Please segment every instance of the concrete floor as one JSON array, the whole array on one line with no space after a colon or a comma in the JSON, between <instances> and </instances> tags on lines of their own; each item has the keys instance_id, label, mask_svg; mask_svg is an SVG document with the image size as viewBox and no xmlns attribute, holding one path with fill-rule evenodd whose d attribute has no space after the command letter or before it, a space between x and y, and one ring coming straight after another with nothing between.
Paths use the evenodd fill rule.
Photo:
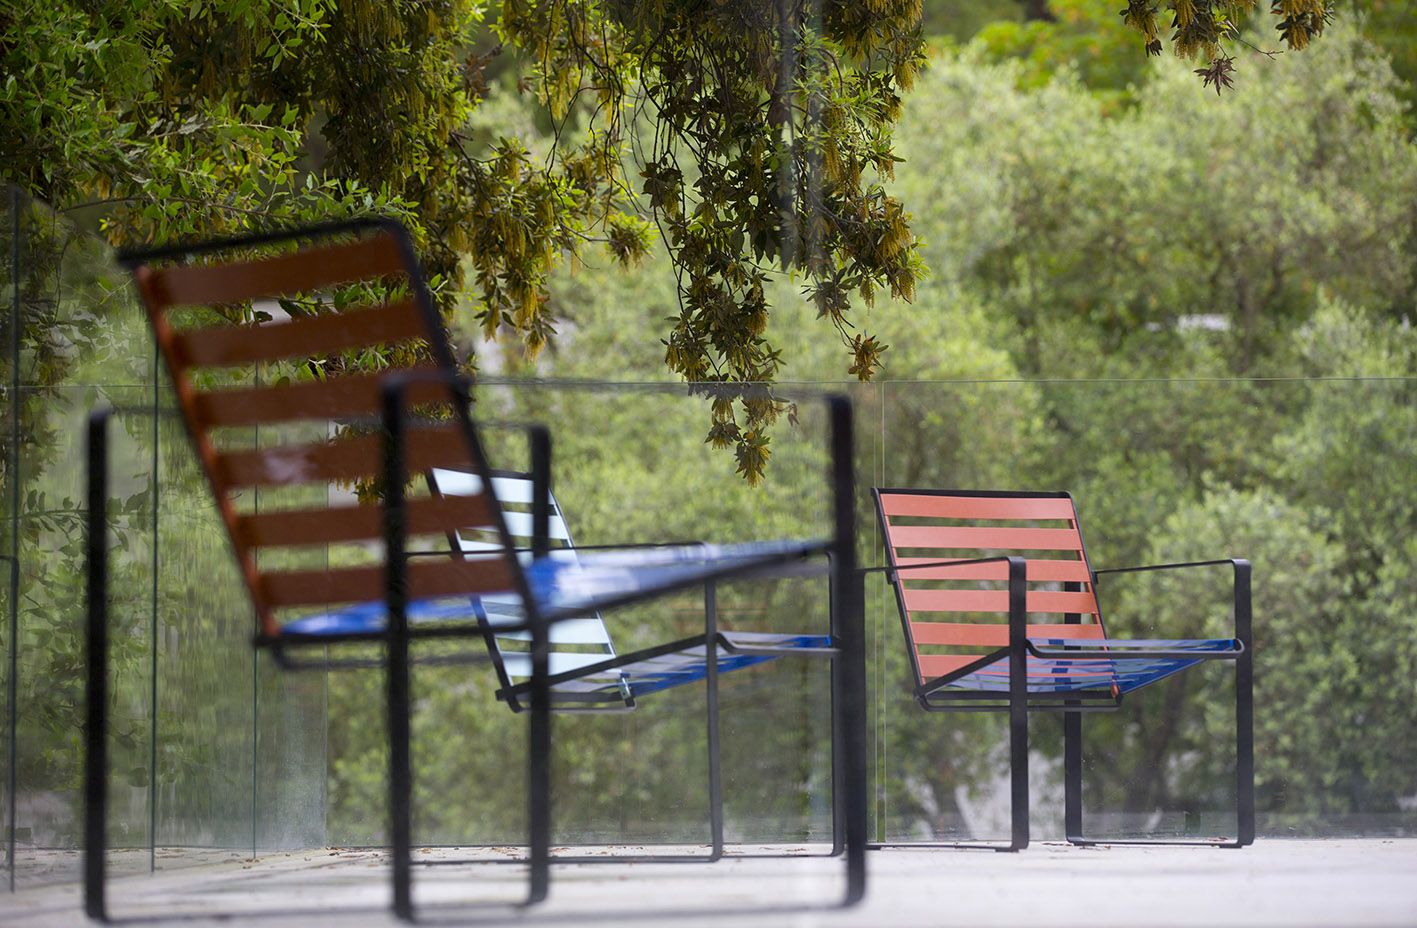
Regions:
<instances>
[{"instance_id":1,"label":"concrete floor","mask_svg":"<svg viewBox=\"0 0 1417 928\"><path fill-rule=\"evenodd\" d=\"M844 865L822 857L731 859L714 864L566 863L554 866L551 900L531 908L519 906L526 870L511 860L513 849L427 849L418 851L414 879L420 923L436 925L648 926L900 926L1155 926L1417 926L1417 839L1291 840L1273 839L1240 851L1209 848L1074 847L1042 842L1017 855L962 850L888 849L869 853L869 890L865 902L847 911L830 907L841 891ZM380 852L327 848L113 879L108 906L113 920L123 923L268 926L275 928L395 925L387 911L387 870ZM9 928L80 925L84 922L77 886L31 888L0 898L0 923ZM616 846L595 851L605 857L634 850ZM813 850L797 847L753 850Z\"/></svg>"}]
</instances>

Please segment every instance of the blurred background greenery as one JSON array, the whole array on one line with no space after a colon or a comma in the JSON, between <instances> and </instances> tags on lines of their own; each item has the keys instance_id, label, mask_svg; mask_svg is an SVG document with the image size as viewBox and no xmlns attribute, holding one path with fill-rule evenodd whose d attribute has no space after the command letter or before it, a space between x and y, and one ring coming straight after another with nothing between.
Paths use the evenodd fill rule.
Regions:
<instances>
[{"instance_id":1,"label":"blurred background greenery","mask_svg":"<svg viewBox=\"0 0 1417 928\"><path fill-rule=\"evenodd\" d=\"M750 489L702 442L702 410L664 368L664 320L680 312L674 274L659 252L628 272L610 261L565 267L549 284L561 331L534 362L518 340L486 344L472 303L453 311L461 348L479 355L489 416L547 420L557 434L557 490L579 542L820 533L825 523L817 390L850 388L858 404L862 485L1070 489L1097 567L1240 555L1255 562L1258 778L1262 835L1410 834L1417 825L1417 336L1413 336L1417 154L1412 145L1417 13L1391 0L1340 3L1338 22L1304 54L1238 53L1235 91L1203 93L1188 62L1147 58L1108 5L1091 0L925 2L931 64L903 106L892 193L907 204L929 273L911 303L879 299L852 321L887 346L875 384L853 385L839 342L807 334L817 315L792 278L776 282L770 326L783 350L781 397L798 405L775 425L765 485ZM121 495L109 517L120 546L114 846L147 850L134 867L177 865L219 851L381 842L384 825L379 675L280 676L247 648L249 617L179 429L146 414L168 402L153 376L150 345L102 246L27 200L11 199L5 212L4 547L21 565L5 628L7 869L22 882L73 878L78 835L81 413L97 401L124 403ZM990 717L924 715L909 701L904 648L888 589L869 588L875 835L884 838L996 834L1003 830L1002 728ZM1222 834L1233 802L1226 675L1190 672L1114 715L1088 719L1087 789L1097 828ZM558 841L706 841L700 692L686 689L629 715L557 721ZM826 683L813 667L779 663L724 680L730 839L807 841L828 835ZM417 675L418 842L515 843L521 830L522 722L492 700L490 671L476 666ZM1114 630L1129 634L1224 634L1226 577L1119 580L1101 591ZM823 628L823 591L789 585L746 587L724 602L738 628ZM508 81L491 85L471 128L549 147L549 130ZM685 601L610 617L622 650L693 629L699 606ZM1061 827L1058 732L1037 723L1036 831L1055 838ZM863 555L880 558L863 494ZM521 448L495 437L501 465L520 466ZM571 391L539 380L629 385Z\"/></svg>"}]
</instances>

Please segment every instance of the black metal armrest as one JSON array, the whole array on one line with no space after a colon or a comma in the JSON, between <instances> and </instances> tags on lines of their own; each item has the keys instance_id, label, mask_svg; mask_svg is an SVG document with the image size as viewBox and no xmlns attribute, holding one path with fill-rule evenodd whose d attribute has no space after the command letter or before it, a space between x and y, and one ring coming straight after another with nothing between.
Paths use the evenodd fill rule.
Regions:
<instances>
[{"instance_id":1,"label":"black metal armrest","mask_svg":"<svg viewBox=\"0 0 1417 928\"><path fill-rule=\"evenodd\" d=\"M1025 643L1029 653L1038 658L1064 658L1076 660L1134 658L1218 660L1235 660L1249 651L1244 643L1238 639L1231 639L1234 646L1227 650L1203 650L1180 648L1154 648L1130 647L1114 642L1106 648L1090 648L1074 645L1036 645L1031 639Z\"/></svg>"},{"instance_id":2,"label":"black metal armrest","mask_svg":"<svg viewBox=\"0 0 1417 928\"><path fill-rule=\"evenodd\" d=\"M1216 566L1224 564L1239 565L1243 563L1248 567L1249 563L1246 559L1237 559L1224 558L1211 560L1190 562L1183 562L1116 568L1111 568L1091 571L1094 578L1104 574L1142 572L1208 566Z\"/></svg>"},{"instance_id":3,"label":"black metal armrest","mask_svg":"<svg viewBox=\"0 0 1417 928\"><path fill-rule=\"evenodd\" d=\"M1252 566L1249 560L1242 558L1223 558L1211 560L1190 562L1182 562L1106 569L1091 571L1095 590L1098 577L1107 574L1133 573L1210 566L1231 565L1233 569L1233 583L1235 638L1240 644L1243 653L1248 655L1252 648Z\"/></svg>"},{"instance_id":4,"label":"black metal armrest","mask_svg":"<svg viewBox=\"0 0 1417 928\"><path fill-rule=\"evenodd\" d=\"M875 567L858 568L857 573L864 574L881 572L894 573L940 566L960 566L998 562L1012 561L1017 558L1006 556L996 556L987 558L963 559L949 559L901 566L897 565L886 565Z\"/></svg>"},{"instance_id":5,"label":"black metal armrest","mask_svg":"<svg viewBox=\"0 0 1417 928\"><path fill-rule=\"evenodd\" d=\"M833 645L818 647L798 647L778 645L757 645L740 642L734 642L726 635L732 633L716 632L715 636L718 647L731 654L760 655L777 657L788 656L834 657L842 655L842 649L833 636Z\"/></svg>"}]
</instances>

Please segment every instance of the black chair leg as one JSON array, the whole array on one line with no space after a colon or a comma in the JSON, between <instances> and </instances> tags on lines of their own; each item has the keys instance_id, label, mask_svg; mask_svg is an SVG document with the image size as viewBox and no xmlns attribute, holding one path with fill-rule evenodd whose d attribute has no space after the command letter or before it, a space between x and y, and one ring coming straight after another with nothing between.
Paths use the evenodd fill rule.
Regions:
<instances>
[{"instance_id":1,"label":"black chair leg","mask_svg":"<svg viewBox=\"0 0 1417 928\"><path fill-rule=\"evenodd\" d=\"M1068 843L1083 843L1082 784L1082 747L1081 742L1082 712L1063 712L1064 741L1065 834Z\"/></svg>"},{"instance_id":2,"label":"black chair leg","mask_svg":"<svg viewBox=\"0 0 1417 928\"><path fill-rule=\"evenodd\" d=\"M853 629L844 644L840 660L844 665L844 702L843 711L845 750L845 831L848 878L848 889L844 905L854 905L864 897L866 886L865 854L868 840L868 785L867 706L864 627L864 578L859 574L846 580L852 590L847 607L848 623Z\"/></svg>"},{"instance_id":3,"label":"black chair leg","mask_svg":"<svg viewBox=\"0 0 1417 928\"><path fill-rule=\"evenodd\" d=\"M410 686L408 662L408 644L406 636L395 633L389 640L387 674L390 753L390 803L393 893L393 909L397 918L412 921L413 909L411 894L411 753Z\"/></svg>"},{"instance_id":4,"label":"black chair leg","mask_svg":"<svg viewBox=\"0 0 1417 928\"><path fill-rule=\"evenodd\" d=\"M532 630L532 685L530 694L531 710L529 722L529 782L528 786L530 882L527 903L534 904L545 900L549 891L551 822L551 754L552 746L549 675L549 649L548 632L544 622L535 621Z\"/></svg>"},{"instance_id":5,"label":"black chair leg","mask_svg":"<svg viewBox=\"0 0 1417 928\"><path fill-rule=\"evenodd\" d=\"M1028 722L1027 709L1022 697L1011 697L1009 716L1010 739L1011 833L1010 845L999 850L1011 852L1027 849L1030 839L1028 765Z\"/></svg>"},{"instance_id":6,"label":"black chair leg","mask_svg":"<svg viewBox=\"0 0 1417 928\"><path fill-rule=\"evenodd\" d=\"M724 855L724 825L722 785L718 670L716 585L709 583L705 585L706 675L707 730L706 735L708 754L709 791L711 822L711 853L708 860L717 861Z\"/></svg>"},{"instance_id":7,"label":"black chair leg","mask_svg":"<svg viewBox=\"0 0 1417 928\"><path fill-rule=\"evenodd\" d=\"M405 420L400 384L389 384L383 391L385 510L386 604L388 625L386 643L386 703L389 746L389 801L393 911L398 919L413 920L411 889L411 814L412 790L411 743L410 647L407 618L407 566L405 557L407 529L404 519L405 495L405 453L404 442Z\"/></svg>"},{"instance_id":8,"label":"black chair leg","mask_svg":"<svg viewBox=\"0 0 1417 928\"><path fill-rule=\"evenodd\" d=\"M538 610L528 601L527 616L531 625L531 676L529 734L529 773L528 792L530 881L527 905L543 902L549 894L551 823L551 776L552 750L549 627ZM533 559L545 558L549 552L552 445L550 431L541 425L528 431L533 485L532 512L533 521L532 552Z\"/></svg>"},{"instance_id":9,"label":"black chair leg","mask_svg":"<svg viewBox=\"0 0 1417 928\"><path fill-rule=\"evenodd\" d=\"M851 401L838 395L829 399L835 544L832 554L832 617L841 654L833 661L834 691L839 683L840 700L833 699L833 737L842 743L841 771L844 795L838 808L844 813L844 836L848 887L842 905L853 906L864 897L866 886L865 854L868 836L868 812L866 727L867 723L864 615L864 576L858 572L856 553L854 429Z\"/></svg>"},{"instance_id":10,"label":"black chair leg","mask_svg":"<svg viewBox=\"0 0 1417 928\"><path fill-rule=\"evenodd\" d=\"M1251 592L1251 564L1248 560L1238 559L1234 562L1235 580L1235 621L1238 639L1243 643L1245 650L1236 660L1235 673L1236 701L1237 798L1238 828L1236 846L1241 847L1253 844L1255 837L1255 827L1253 685L1253 648Z\"/></svg>"},{"instance_id":11,"label":"black chair leg","mask_svg":"<svg viewBox=\"0 0 1417 928\"><path fill-rule=\"evenodd\" d=\"M1027 689L1026 608L1025 562L1023 558L1009 557L1009 717L1011 785L1011 839L1009 847L999 849L1012 852L1024 849L1029 845L1028 728Z\"/></svg>"},{"instance_id":12,"label":"black chair leg","mask_svg":"<svg viewBox=\"0 0 1417 928\"><path fill-rule=\"evenodd\" d=\"M86 913L92 920L107 921L105 894L106 883L105 860L106 847L108 698L106 673L108 644L107 604L108 592L107 535L106 505L108 496L106 430L111 410L101 409L90 414L88 429L87 571L87 701L85 775L84 903Z\"/></svg>"},{"instance_id":13,"label":"black chair leg","mask_svg":"<svg viewBox=\"0 0 1417 928\"><path fill-rule=\"evenodd\" d=\"M845 849L844 829L846 792L845 788L846 778L844 770L845 758L844 743L838 722L845 703L843 692L846 655L842 653L830 661L829 681L829 702L831 725L829 794L830 798L832 847L829 856L839 856ZM840 609L838 600L836 571L832 571L829 592L830 626L833 638L840 643L842 634L839 624Z\"/></svg>"}]
</instances>

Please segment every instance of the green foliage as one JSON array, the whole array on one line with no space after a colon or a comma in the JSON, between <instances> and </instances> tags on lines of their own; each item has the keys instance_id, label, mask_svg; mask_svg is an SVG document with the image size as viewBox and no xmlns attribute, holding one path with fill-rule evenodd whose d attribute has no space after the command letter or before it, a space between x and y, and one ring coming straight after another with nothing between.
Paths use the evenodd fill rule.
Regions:
<instances>
[{"instance_id":1,"label":"green foliage","mask_svg":"<svg viewBox=\"0 0 1417 928\"><path fill-rule=\"evenodd\" d=\"M742 0L702 9L674 3L624 6L512 0L488 28L473 1L334 4L319 0L209 0L196 4L124 2L96 17L79 2L29 9L7 4L1 26L7 79L0 102L0 124L18 143L0 155L0 176L68 211L86 206L117 243L208 236L249 228L363 213L393 214L410 222L447 308L469 273L483 332L512 331L533 357L555 333L556 314L545 298L547 274L565 255L576 255L597 235L620 261L636 261L649 245L649 224L623 211L634 204L620 166L629 106L648 113L655 130L641 169L646 204L681 274L680 312L671 323L664 362L687 380L732 382L773 380L780 354L763 336L769 309L762 292L773 267L798 270L810 280L818 311L847 340L861 378L869 378L879 346L848 336L846 315L853 293L869 302L879 289L908 298L920 271L904 209L875 178L891 175L891 127L922 58L916 1L768 6ZM518 86L533 91L557 121L557 146L536 160L518 138L470 133L477 106L487 93L491 36L525 56ZM774 407L741 405L741 428L729 405L714 406L714 434L736 449L746 478L760 477ZM579 145L568 142L565 119L572 115L587 128Z\"/></svg>"},{"instance_id":2,"label":"green foliage","mask_svg":"<svg viewBox=\"0 0 1417 928\"><path fill-rule=\"evenodd\" d=\"M1361 22L1364 33L1379 45L1392 63L1394 70L1408 85L1403 95L1410 104L1417 93L1417 8L1400 0L1347 0L1337 4L1340 16L1355 16Z\"/></svg>"},{"instance_id":3,"label":"green foliage","mask_svg":"<svg viewBox=\"0 0 1417 928\"><path fill-rule=\"evenodd\" d=\"M1218 94L1223 86L1232 86L1228 74L1232 60L1223 50L1225 41L1237 39L1241 19L1256 8L1256 0L1165 0L1164 10L1172 15L1170 40L1177 56L1186 59L1200 58L1210 64L1198 71L1207 86L1214 86ZM1276 31L1290 50L1304 49L1314 37L1321 36L1333 13L1323 0L1272 0L1270 11L1277 19ZM1125 24L1142 36L1147 53L1159 55L1162 48L1158 5L1150 0L1128 0L1128 6L1121 12Z\"/></svg>"},{"instance_id":4,"label":"green foliage","mask_svg":"<svg viewBox=\"0 0 1417 928\"><path fill-rule=\"evenodd\" d=\"M1374 48L1344 27L1303 56L1258 61L1246 93L1221 101L1198 95L1183 66L1161 62L1147 79L1147 105L1118 111L1084 90L1070 73L1036 85L1024 63L981 64L974 51L940 57L922 81L901 128L901 196L934 206L916 225L934 275L917 293L918 328L945 332L964 321L942 307L977 304L991 324L970 327L987 344L1007 346L1016 368L1044 383L895 387L890 421L929 422L917 450L908 427L888 436L887 483L920 473L928 485L1066 488L1078 498L1091 555L1098 567L1246 555L1255 565L1261 784L1269 820L1313 829L1344 815L1392 810L1411 791L1409 734L1386 726L1378 739L1363 736L1376 717L1408 719L1415 708L1410 687L1391 686L1411 663L1416 634L1402 611L1411 600L1411 385L1408 380L1276 383L1211 381L1244 372L1315 377L1411 378L1417 371L1410 336L1410 196L1417 175L1396 80ZM1088 719L1088 792L1103 807L1131 810L1226 808L1230 694L1219 672L1166 683L1126 714ZM949 823L953 785L986 779L999 733L974 720L913 719L907 704L888 714L894 753L888 789L909 820ZM1229 577L1220 572L1107 582L1101 593L1113 630L1125 634L1227 634ZM1001 474L950 458L998 437L963 400L1002 417L1019 441ZM1032 394L1040 425L1018 432L1007 397ZM874 329L895 345L912 345L922 336L894 319ZM1039 750L1050 750L1053 726L1039 725ZM1198 379L1148 383L1150 377Z\"/></svg>"},{"instance_id":5,"label":"green foliage","mask_svg":"<svg viewBox=\"0 0 1417 928\"><path fill-rule=\"evenodd\" d=\"M1019 79L1027 86L1041 86L1062 71L1073 69L1086 85L1095 90L1121 93L1143 82L1149 69L1146 56L1136 54L1134 33L1119 19L1112 5L1101 4L1094 0L1050 0L1049 8L1055 19L1024 22L996 21L979 30L978 41L992 56L1002 58L1017 57L1024 63Z\"/></svg>"},{"instance_id":6,"label":"green foliage","mask_svg":"<svg viewBox=\"0 0 1417 928\"><path fill-rule=\"evenodd\" d=\"M1411 690L1391 683L1412 664L1417 631L1410 616L1391 611L1390 600L1370 598L1349 568L1333 510L1287 501L1271 490L1250 491L1216 488L1168 517L1148 554L1149 562L1194 560L1204 557L1247 556L1255 564L1256 660L1256 745L1261 808L1293 816L1359 812L1386 806L1411 789L1410 772L1416 747L1400 722L1417 709ZM1122 759L1157 730L1171 733L1167 756L1189 758L1178 767L1139 771L1131 788L1140 794L1130 804L1143 808L1167 793L1184 795L1225 784L1225 753L1205 746L1224 744L1233 713L1226 708L1233 691L1191 686L1183 699L1197 705L1184 718L1148 718L1144 728L1133 720L1114 749ZM1154 574L1127 584L1112 622L1132 633L1229 635L1225 592L1228 570L1207 577L1183 577L1182 572ZM1203 625L1186 616L1184 606L1209 605ZM1128 771L1126 764L1094 771L1099 779ZM1186 703L1170 700L1164 713L1171 717Z\"/></svg>"},{"instance_id":7,"label":"green foliage","mask_svg":"<svg viewBox=\"0 0 1417 928\"><path fill-rule=\"evenodd\" d=\"M1409 619L1413 597L1410 380L1233 381L1235 375L1410 379L1417 371L1410 335L1412 260L1406 255L1417 168L1405 136L1399 85L1375 50L1345 26L1304 55L1257 61L1247 92L1220 100L1199 93L1185 65L1161 60L1147 79L1151 105L1118 110L1066 75L1037 86L1020 79L1026 65L985 62L975 50L939 55L916 89L900 125L898 190L907 202L931 204L911 223L934 275L920 282L913 304L882 300L855 319L861 332L893 346L883 359L879 422L860 404L883 484L1068 489L1078 498L1090 553L1099 568L1232 555L1255 561L1261 785L1267 828L1361 829L1349 815L1398 815L1397 799L1411 794L1411 736L1400 724L1416 710L1410 689L1384 682L1409 678L1417 639ZM1179 675L1116 715L1088 717L1090 805L1145 816L1159 809L1220 810L1231 807L1231 692L1223 668ZM886 835L941 834L959 821L997 770L1001 731L986 718L925 715L912 705L893 604L879 587L872 592L885 756ZM559 478L593 475L576 515L594 525L655 533L661 520L688 513L688 525L750 520L729 492L686 493L695 451L624 418L551 413L538 415L565 424ZM661 379L664 373L646 361L655 320L675 311L674 279L653 259L633 274L587 266L555 290L573 323L539 372L572 379ZM1228 635L1228 571L1216 570L1109 580L1101 590L1110 625L1120 634ZM572 425L603 421L656 480L604 483L605 448ZM829 346L802 340L782 366L782 381L829 379L837 368ZM784 332L810 324L814 308L784 287L770 292ZM1041 771L1058 746L1055 725L1035 726ZM779 470L768 489L795 479Z\"/></svg>"},{"instance_id":8,"label":"green foliage","mask_svg":"<svg viewBox=\"0 0 1417 928\"><path fill-rule=\"evenodd\" d=\"M122 3L94 17L82 3L6 8L2 29L6 71L22 79L9 81L0 104L0 124L20 142L0 155L0 176L66 211L92 211L114 242L165 241L370 213L395 216L411 224L446 307L462 286L462 254L473 254L476 291L492 329L506 319L538 347L549 333L549 320L537 314L539 288L561 252L577 248L587 225L616 217L616 169L593 144L585 155L571 145L555 166L532 163L515 140L476 141L463 134L483 90L479 76L488 59L466 53L484 34L481 7L469 2L334 5L318 0L212 0L196 4Z\"/></svg>"},{"instance_id":9,"label":"green foliage","mask_svg":"<svg viewBox=\"0 0 1417 928\"><path fill-rule=\"evenodd\" d=\"M1023 6L1016 0L922 0L922 28L924 35L931 39L946 37L958 43L966 42L991 23L1003 21L1019 21Z\"/></svg>"},{"instance_id":10,"label":"green foliage","mask_svg":"<svg viewBox=\"0 0 1417 928\"><path fill-rule=\"evenodd\" d=\"M917 2L895 2L766 5L750 0L706 6L661 2L601 10L595 6L519 2L506 4L500 28L508 40L523 45L540 68L540 91L554 113L566 110L579 93L594 90L610 142L623 130L619 113L631 104L646 110L650 137L642 143L642 193L678 273L678 311L669 319L663 359L670 370L692 383L770 383L778 374L782 355L766 338L769 276L776 267L803 273L817 310L851 346L859 378L869 380L879 346L850 336L846 316L853 293L869 304L879 289L909 300L920 272L904 207L876 179L893 175L891 127L900 115L900 98L922 64ZM768 456L766 429L780 411L772 403L737 403L713 402L711 443L735 450L741 472L751 483L759 480ZM638 70L638 86L626 72L632 62Z\"/></svg>"},{"instance_id":11,"label":"green foliage","mask_svg":"<svg viewBox=\"0 0 1417 928\"><path fill-rule=\"evenodd\" d=\"M957 280L1014 323L1020 369L1034 376L1116 375L1107 356L1129 356L1141 364L1166 364L1167 373L1261 373L1286 369L1284 332L1307 317L1319 286L1359 303L1400 315L1410 287L1411 264L1401 257L1409 237L1414 159L1391 71L1370 46L1346 29L1303 56L1263 62L1256 70L1254 92L1223 102L1196 94L1182 66L1159 66L1148 93L1154 104L1114 115L1067 76L1028 92L1015 89L1020 66L984 67L969 53L939 61L922 83L902 132L900 186L908 200L933 204L927 220L916 222L939 287ZM1190 354L1189 344L1209 340L1215 353Z\"/></svg>"}]
</instances>

